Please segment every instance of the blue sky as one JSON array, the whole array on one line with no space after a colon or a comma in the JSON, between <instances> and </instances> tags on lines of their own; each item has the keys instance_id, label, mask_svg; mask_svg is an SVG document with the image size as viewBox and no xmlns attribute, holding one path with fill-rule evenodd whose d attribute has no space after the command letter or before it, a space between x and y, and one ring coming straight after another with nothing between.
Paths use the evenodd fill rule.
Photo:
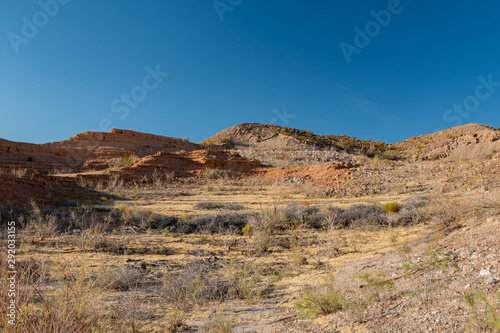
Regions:
<instances>
[{"instance_id":1,"label":"blue sky","mask_svg":"<svg viewBox=\"0 0 500 333\"><path fill-rule=\"evenodd\" d=\"M62 140L82 131L122 128L199 141L227 127L244 122L273 123L303 129L310 129L319 134L340 134L393 142L463 123L483 123L496 127L500 126L500 26L498 1L433 1L427 0L345 1L225 0L70 0L3 0L0 4L0 138L37 143Z\"/></svg>"}]
</instances>

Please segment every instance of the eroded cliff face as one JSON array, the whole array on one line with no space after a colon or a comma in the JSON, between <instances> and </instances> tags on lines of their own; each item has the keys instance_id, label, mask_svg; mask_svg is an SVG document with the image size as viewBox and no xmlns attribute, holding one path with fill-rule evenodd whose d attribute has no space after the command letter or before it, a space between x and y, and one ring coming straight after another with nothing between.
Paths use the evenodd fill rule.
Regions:
<instances>
[{"instance_id":1,"label":"eroded cliff face","mask_svg":"<svg viewBox=\"0 0 500 333\"><path fill-rule=\"evenodd\" d=\"M61 177L37 174L26 175L22 177L9 174L0 174L0 208L28 209L35 205L39 207L56 206L63 207L69 205L75 205L79 202L87 202L100 199L100 195L98 192L81 187L78 183L77 178Z\"/></svg>"},{"instance_id":2,"label":"eroded cliff face","mask_svg":"<svg viewBox=\"0 0 500 333\"><path fill-rule=\"evenodd\" d=\"M188 151L200 149L199 145L180 139L137 132L129 130L112 129L111 133L95 132L85 132L63 141L40 144L25 143L0 140L0 168L24 167L34 172L53 172L54 170L76 172L92 169L103 169L108 167L109 160L113 158L120 158L128 154L142 157L162 151L171 152L183 150Z\"/></svg>"},{"instance_id":3,"label":"eroded cliff face","mask_svg":"<svg viewBox=\"0 0 500 333\"><path fill-rule=\"evenodd\" d=\"M33 144L0 140L0 206L11 206L17 208L23 208L34 202L44 205L56 205L66 200L94 198L98 195L83 188L78 183L93 182L105 182L112 178L128 183L149 183L152 177L172 171L176 177L193 177L202 175L204 169L222 169L235 176L264 166L256 160L249 160L232 151L226 151L220 147L212 147L208 151L203 146L180 139L126 130L113 129L110 133L94 132L85 132L63 141L41 144Z\"/></svg>"}]
</instances>

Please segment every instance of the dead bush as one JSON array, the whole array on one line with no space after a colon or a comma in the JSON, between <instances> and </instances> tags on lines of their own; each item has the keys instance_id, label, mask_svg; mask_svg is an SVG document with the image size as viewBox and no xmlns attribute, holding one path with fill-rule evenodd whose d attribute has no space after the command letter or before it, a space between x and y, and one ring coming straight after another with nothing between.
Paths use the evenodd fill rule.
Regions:
<instances>
[{"instance_id":1,"label":"dead bush","mask_svg":"<svg viewBox=\"0 0 500 333\"><path fill-rule=\"evenodd\" d=\"M275 235L279 230L283 230L287 227L286 217L282 210L274 208L275 209L264 209L260 211L258 215L252 217L249 221L252 231L252 236L256 249L265 253L272 246L273 246L276 240Z\"/></svg>"},{"instance_id":2,"label":"dead bush","mask_svg":"<svg viewBox=\"0 0 500 333\"><path fill-rule=\"evenodd\" d=\"M452 228L459 227L460 223L469 218L473 217L478 207L471 204L460 198L441 198L432 200L426 207L426 211L429 220L438 224L446 228Z\"/></svg>"},{"instance_id":3,"label":"dead bush","mask_svg":"<svg viewBox=\"0 0 500 333\"><path fill-rule=\"evenodd\" d=\"M126 224L130 226L134 227L142 231L149 229L157 229L163 227L164 222L161 217L157 214L150 210L133 208L127 207L124 208L120 207L121 215L121 221Z\"/></svg>"},{"instance_id":4,"label":"dead bush","mask_svg":"<svg viewBox=\"0 0 500 333\"><path fill-rule=\"evenodd\" d=\"M146 271L137 268L124 265L121 265L110 270L109 269L96 273L95 278L103 288L114 290L125 291L134 289L140 286L144 282L144 278Z\"/></svg>"},{"instance_id":5,"label":"dead bush","mask_svg":"<svg viewBox=\"0 0 500 333\"><path fill-rule=\"evenodd\" d=\"M403 202L400 209L397 213L389 215L389 224L392 226L401 226L405 225L418 223L422 222L426 219L427 215L425 207L430 201L425 197L415 197L406 200Z\"/></svg>"},{"instance_id":6,"label":"dead bush","mask_svg":"<svg viewBox=\"0 0 500 333\"><path fill-rule=\"evenodd\" d=\"M17 282L16 299L17 309L15 326L11 326L7 321L9 317L5 316L6 306L2 311L0 318L0 330L11 332L100 332L109 331L112 326L106 317L99 311L102 298L101 290L92 279L88 279L87 273L83 265L74 266L62 265L56 269L59 273L56 279L49 281L47 273L47 264L41 260L32 260L23 265L18 265L16 274ZM0 299L3 304L7 304L7 289L5 284L0 284ZM4 259L0 260L2 281L8 271ZM55 288L45 288L46 282L50 282Z\"/></svg>"},{"instance_id":7,"label":"dead bush","mask_svg":"<svg viewBox=\"0 0 500 333\"><path fill-rule=\"evenodd\" d=\"M368 205L360 204L351 206L347 209L342 209L334 207L329 209L335 217L335 224L340 225L345 227L349 226L353 227L357 227L369 225L376 226L384 226L388 224L387 215L380 205Z\"/></svg>"},{"instance_id":8,"label":"dead bush","mask_svg":"<svg viewBox=\"0 0 500 333\"><path fill-rule=\"evenodd\" d=\"M241 229L248 223L250 218L256 214L250 213L243 213L239 214L233 213L223 214L204 215L198 216L187 221L181 221L172 227L172 231L188 234L196 232L208 234L213 234L217 233L222 234L241 234Z\"/></svg>"},{"instance_id":9,"label":"dead bush","mask_svg":"<svg viewBox=\"0 0 500 333\"><path fill-rule=\"evenodd\" d=\"M325 217L318 206L305 206L299 203L295 202L287 205L284 209L284 213L287 219L292 221L298 221L308 226L318 229L322 227Z\"/></svg>"},{"instance_id":10,"label":"dead bush","mask_svg":"<svg viewBox=\"0 0 500 333\"><path fill-rule=\"evenodd\" d=\"M194 205L195 210L196 209L205 210L223 210L221 209L228 210L244 210L245 208L243 205L234 203L226 203L207 201L209 202L201 202Z\"/></svg>"},{"instance_id":11,"label":"dead bush","mask_svg":"<svg viewBox=\"0 0 500 333\"><path fill-rule=\"evenodd\" d=\"M159 294L165 299L167 303L171 305L176 309L189 313L193 306L202 304L208 301L222 301L230 296L231 287L230 282L221 275L217 274L218 268L207 263L201 262L187 267L178 273L168 275L164 281Z\"/></svg>"},{"instance_id":12,"label":"dead bush","mask_svg":"<svg viewBox=\"0 0 500 333\"><path fill-rule=\"evenodd\" d=\"M22 224L21 233L24 237L33 241L37 240L42 241L48 238L56 237L58 227L57 220L57 216L52 213L47 213L43 212L40 208L33 204L33 210L29 213L25 215L21 215L19 218L19 222Z\"/></svg>"}]
</instances>

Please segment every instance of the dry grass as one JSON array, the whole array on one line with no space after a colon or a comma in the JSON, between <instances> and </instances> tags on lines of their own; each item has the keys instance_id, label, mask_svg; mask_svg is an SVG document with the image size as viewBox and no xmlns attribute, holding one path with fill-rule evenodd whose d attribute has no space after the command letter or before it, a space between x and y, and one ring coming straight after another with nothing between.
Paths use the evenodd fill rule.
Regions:
<instances>
[{"instance_id":1,"label":"dry grass","mask_svg":"<svg viewBox=\"0 0 500 333\"><path fill-rule=\"evenodd\" d=\"M342 273L347 280L356 274L350 271L358 263L376 264L382 256L392 256L393 246L420 239L428 239L431 229L450 231L471 219L483 216L496 216L500 211L494 194L461 198L450 187L440 190L411 193L395 192L394 183L382 183L386 188L381 195L371 196L360 185L359 192L366 196L335 199L329 197L309 198L294 185L269 185L264 182L207 177L216 190L208 191L200 184L174 188L169 175L158 175L136 190L125 186L117 175L99 186L109 194L123 191L123 198L114 202L115 207L101 205L97 208L44 211L35 207L24 215L2 212L0 220L15 218L21 223L22 261L33 262L30 269L20 269L21 291L19 302L23 320L39 325L40 330L97 331L176 331L192 325L192 330L205 326L209 332L241 327L246 319L238 314L238 320L227 325L227 316L222 323L218 314L210 316L213 309L237 305L252 308L277 303L290 309L299 298L304 314L340 313L353 325L371 320L371 306L386 306L390 298L406 297L385 289L375 296L367 289L355 289L344 281L322 286L306 287L319 277ZM64 314L65 307L73 309L82 321L76 325L73 318ZM398 209L384 209L383 202L398 202ZM355 283L377 287L371 279ZM52 265L39 258L58 258ZM369 179L369 184L386 181L382 178ZM413 170L409 169L401 171L400 180ZM85 267L70 263L85 260Z\"/></svg>"}]
</instances>

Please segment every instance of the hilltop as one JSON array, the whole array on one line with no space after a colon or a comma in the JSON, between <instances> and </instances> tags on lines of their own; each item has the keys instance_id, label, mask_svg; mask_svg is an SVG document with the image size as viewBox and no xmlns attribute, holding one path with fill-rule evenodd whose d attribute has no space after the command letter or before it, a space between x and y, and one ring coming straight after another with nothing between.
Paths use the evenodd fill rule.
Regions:
<instances>
[{"instance_id":1,"label":"hilltop","mask_svg":"<svg viewBox=\"0 0 500 333\"><path fill-rule=\"evenodd\" d=\"M303 130L269 124L249 123L244 123L227 128L204 140L200 144L225 144L234 149L284 150L331 150L340 151L353 154L361 154L369 157L373 157L377 155L391 157L391 154L396 154L392 150L390 145L380 141L364 140L359 140L355 138L344 135L318 135L309 130Z\"/></svg>"}]
</instances>

